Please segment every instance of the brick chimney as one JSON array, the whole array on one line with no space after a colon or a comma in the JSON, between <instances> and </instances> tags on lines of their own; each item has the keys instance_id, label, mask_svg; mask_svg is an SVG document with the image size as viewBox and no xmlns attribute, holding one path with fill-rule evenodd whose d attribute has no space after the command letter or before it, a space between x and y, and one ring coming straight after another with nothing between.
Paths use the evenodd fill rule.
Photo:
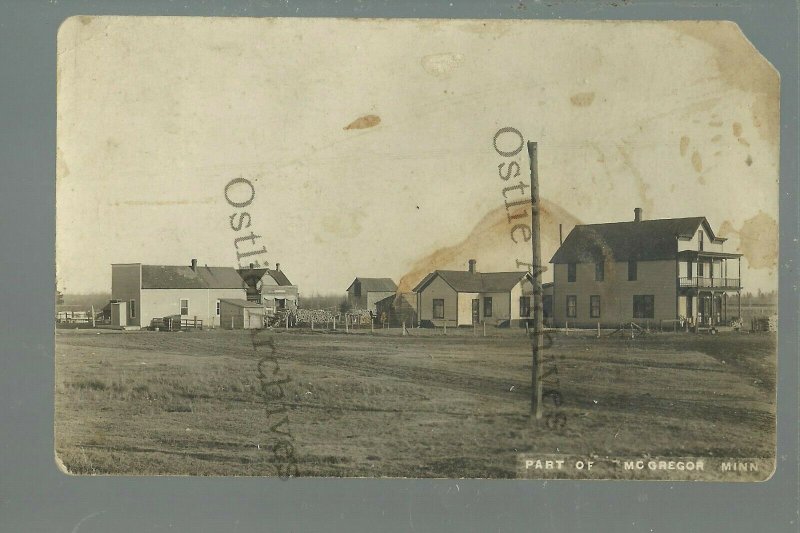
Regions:
<instances>
[{"instance_id":1,"label":"brick chimney","mask_svg":"<svg viewBox=\"0 0 800 533\"><path fill-rule=\"evenodd\" d=\"M196 271L197 267L197 260L198 259L195 258L191 259L191 269L194 271Z\"/></svg>"},{"instance_id":2,"label":"brick chimney","mask_svg":"<svg viewBox=\"0 0 800 533\"><path fill-rule=\"evenodd\" d=\"M642 208L638 207L634 209L634 222L638 222L642 221Z\"/></svg>"},{"instance_id":3,"label":"brick chimney","mask_svg":"<svg viewBox=\"0 0 800 533\"><path fill-rule=\"evenodd\" d=\"M470 259L469 261L469 265L468 270L470 273L475 273L476 271L476 260L474 259Z\"/></svg>"},{"instance_id":4,"label":"brick chimney","mask_svg":"<svg viewBox=\"0 0 800 533\"><path fill-rule=\"evenodd\" d=\"M276 263L275 265L275 269L276 271L280 271L280 263Z\"/></svg>"}]
</instances>

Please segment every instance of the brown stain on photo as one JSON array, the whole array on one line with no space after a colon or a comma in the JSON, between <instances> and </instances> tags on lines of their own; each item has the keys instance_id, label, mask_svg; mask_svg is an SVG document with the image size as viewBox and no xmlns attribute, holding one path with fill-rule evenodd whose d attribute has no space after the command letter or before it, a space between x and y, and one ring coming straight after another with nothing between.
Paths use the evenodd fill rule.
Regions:
<instances>
[{"instance_id":1,"label":"brown stain on photo","mask_svg":"<svg viewBox=\"0 0 800 533\"><path fill-rule=\"evenodd\" d=\"M692 165L695 171L699 173L702 172L703 168L702 160L701 156L697 150L695 150L692 155L691 159Z\"/></svg>"},{"instance_id":2,"label":"brown stain on photo","mask_svg":"<svg viewBox=\"0 0 800 533\"><path fill-rule=\"evenodd\" d=\"M685 136L681 136L679 150L680 148L680 154L682 157L686 155L688 148L690 140L689 136Z\"/></svg>"},{"instance_id":3,"label":"brown stain on photo","mask_svg":"<svg viewBox=\"0 0 800 533\"><path fill-rule=\"evenodd\" d=\"M398 284L398 293L409 292L427 275L437 269L461 270L468 260L494 249L507 243L511 244L509 232L512 226L508 223L507 209L503 203L484 216L473 228L467 237L452 246L443 247L415 261L409 271L402 276ZM554 247L558 246L559 232L558 225L562 224L566 229L582 223L579 219L560 206L545 199L540 199L540 225L542 241ZM525 266L517 268L511 261L506 271L525 270ZM520 261L529 261L530 254L521 257ZM530 253L530 246L525 249Z\"/></svg>"},{"instance_id":4,"label":"brown stain on photo","mask_svg":"<svg viewBox=\"0 0 800 533\"><path fill-rule=\"evenodd\" d=\"M586 107L590 106L593 102L595 98L595 92L583 92L574 94L569 98L573 106L580 107Z\"/></svg>"},{"instance_id":5,"label":"brown stain on photo","mask_svg":"<svg viewBox=\"0 0 800 533\"><path fill-rule=\"evenodd\" d=\"M378 125L381 121L380 117L377 115L368 114L360 117L353 121L342 129L346 130L361 129L365 129L373 127Z\"/></svg>"},{"instance_id":6,"label":"brown stain on photo","mask_svg":"<svg viewBox=\"0 0 800 533\"><path fill-rule=\"evenodd\" d=\"M736 251L742 253L750 267L757 269L765 268L770 269L777 266L778 252L778 224L774 218L761 210L756 215L744 221L741 227L737 230L730 221L723 222L719 232L721 236L738 236L739 244Z\"/></svg>"},{"instance_id":7,"label":"brown stain on photo","mask_svg":"<svg viewBox=\"0 0 800 533\"><path fill-rule=\"evenodd\" d=\"M753 124L761 138L773 144L777 144L779 140L779 127L780 117L779 112L780 78L778 73L774 68L747 39L735 23L722 21L709 22L701 21L674 22L676 30L685 35L708 44L714 51L712 57L721 80L730 87L752 94L751 112Z\"/></svg>"}]
</instances>

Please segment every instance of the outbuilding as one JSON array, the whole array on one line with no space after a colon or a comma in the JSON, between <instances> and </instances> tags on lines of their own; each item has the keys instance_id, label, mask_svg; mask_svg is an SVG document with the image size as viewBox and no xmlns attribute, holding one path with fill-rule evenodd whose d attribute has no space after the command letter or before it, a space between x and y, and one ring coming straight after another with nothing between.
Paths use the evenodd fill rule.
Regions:
<instances>
[{"instance_id":1,"label":"outbuilding","mask_svg":"<svg viewBox=\"0 0 800 533\"><path fill-rule=\"evenodd\" d=\"M356 277L347 289L349 306L354 309L367 310L374 314L378 314L377 302L396 295L397 287L396 283L390 278L376 278Z\"/></svg>"},{"instance_id":2,"label":"outbuilding","mask_svg":"<svg viewBox=\"0 0 800 533\"><path fill-rule=\"evenodd\" d=\"M221 326L225 329L262 329L265 325L265 321L266 311L265 307L261 304L243 299L226 299L220 299L220 320Z\"/></svg>"}]
</instances>

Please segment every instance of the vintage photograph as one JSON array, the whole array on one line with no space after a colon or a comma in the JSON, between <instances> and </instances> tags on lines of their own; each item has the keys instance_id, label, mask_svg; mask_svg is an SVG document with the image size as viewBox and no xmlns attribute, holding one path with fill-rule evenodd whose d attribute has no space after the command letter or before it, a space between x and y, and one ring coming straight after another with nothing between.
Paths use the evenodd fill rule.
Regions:
<instances>
[{"instance_id":1,"label":"vintage photograph","mask_svg":"<svg viewBox=\"0 0 800 533\"><path fill-rule=\"evenodd\" d=\"M735 23L720 21L634 21L243 18L78 16L67 19L58 32L57 103L55 339L55 460L72 475L140 475L765 481L775 470L776 440L779 131L780 76Z\"/></svg>"}]
</instances>

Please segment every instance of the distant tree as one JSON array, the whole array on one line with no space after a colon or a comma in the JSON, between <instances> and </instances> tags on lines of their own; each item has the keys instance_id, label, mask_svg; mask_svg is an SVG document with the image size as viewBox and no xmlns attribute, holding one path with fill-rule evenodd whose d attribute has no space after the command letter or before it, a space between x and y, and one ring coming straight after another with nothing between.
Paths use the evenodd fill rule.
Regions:
<instances>
[{"instance_id":1,"label":"distant tree","mask_svg":"<svg viewBox=\"0 0 800 533\"><path fill-rule=\"evenodd\" d=\"M64 297L62 292L57 290L56 299L56 301L57 305L61 305L64 304Z\"/></svg>"},{"instance_id":2,"label":"distant tree","mask_svg":"<svg viewBox=\"0 0 800 533\"><path fill-rule=\"evenodd\" d=\"M339 310L341 313L345 313L349 312L352 308L351 304L347 300L343 300L339 305Z\"/></svg>"}]
</instances>

